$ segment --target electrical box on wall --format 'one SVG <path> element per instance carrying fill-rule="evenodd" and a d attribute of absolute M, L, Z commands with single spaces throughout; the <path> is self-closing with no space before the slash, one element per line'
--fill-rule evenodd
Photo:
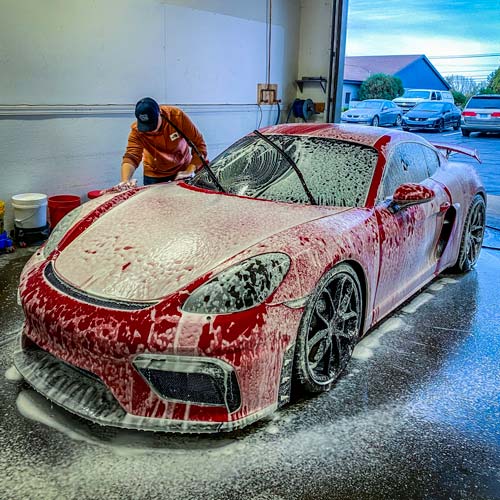
<path fill-rule="evenodd" d="M 278 84 L 273 84 L 259 83 L 257 86 L 257 103 L 260 105 L 271 104 L 279 102 L 278 97 Z"/>

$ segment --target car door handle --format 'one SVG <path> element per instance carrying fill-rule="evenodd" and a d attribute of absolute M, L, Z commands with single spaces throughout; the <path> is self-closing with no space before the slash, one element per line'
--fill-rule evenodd
<path fill-rule="evenodd" d="M 439 208 L 439 213 L 444 213 L 450 208 L 451 204 L 449 202 L 445 202 L 441 204 Z"/>

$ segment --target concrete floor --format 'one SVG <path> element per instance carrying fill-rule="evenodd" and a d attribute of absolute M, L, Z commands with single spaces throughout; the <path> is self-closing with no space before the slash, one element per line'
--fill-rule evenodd
<path fill-rule="evenodd" d="M 0 499 L 133 499 L 137 498 L 270 499 L 500 499 L 500 252 L 483 248 L 477 268 L 464 276 L 445 275 L 438 278 L 366 337 L 357 347 L 347 372 L 329 393 L 295 402 L 275 414 L 274 418 L 238 432 L 219 436 L 185 436 L 127 431 L 95 426 L 52 405 L 16 378 L 10 369 L 16 334 L 22 323 L 22 312 L 16 302 L 17 278 L 32 249 L 18 250 L 15 254 L 0 256 L 0 370 L 7 375 L 0 379 Z M 490 198 L 488 221 L 500 218 L 500 198 Z M 488 246 L 500 248 L 500 233 L 489 228 L 486 240 Z"/>

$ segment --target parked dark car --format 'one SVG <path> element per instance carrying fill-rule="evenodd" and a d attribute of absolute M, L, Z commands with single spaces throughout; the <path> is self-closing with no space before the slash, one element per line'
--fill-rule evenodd
<path fill-rule="evenodd" d="M 355 103 L 354 107 L 341 114 L 341 123 L 349 123 L 366 124 L 374 126 L 391 125 L 400 126 L 402 122 L 402 110 L 391 101 L 382 99 L 369 99 Z"/>
<path fill-rule="evenodd" d="M 403 117 L 402 129 L 407 131 L 411 129 L 433 129 L 441 132 L 446 128 L 451 127 L 455 130 L 460 129 L 461 119 L 460 109 L 453 104 L 446 102 L 433 102 L 429 101 L 419 103 L 405 115 Z"/>
<path fill-rule="evenodd" d="M 495 94 L 489 95 L 478 95 L 472 96 L 466 105 L 462 113 L 462 122 L 461 127 L 463 136 L 469 136 L 471 132 L 493 132 L 500 133 L 500 95 Z"/>

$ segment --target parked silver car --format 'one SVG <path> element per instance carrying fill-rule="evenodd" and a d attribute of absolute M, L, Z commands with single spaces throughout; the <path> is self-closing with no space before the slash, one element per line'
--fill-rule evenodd
<path fill-rule="evenodd" d="M 354 107 L 341 114 L 341 123 L 351 123 L 366 124 L 374 126 L 391 125 L 400 126 L 402 122 L 402 110 L 391 101 L 382 99 L 370 99 L 357 102 Z"/>
<path fill-rule="evenodd" d="M 468 137 L 471 132 L 495 132 L 500 133 L 500 95 L 497 94 L 473 95 L 466 105 L 462 113 L 461 129 L 462 135 Z"/>

